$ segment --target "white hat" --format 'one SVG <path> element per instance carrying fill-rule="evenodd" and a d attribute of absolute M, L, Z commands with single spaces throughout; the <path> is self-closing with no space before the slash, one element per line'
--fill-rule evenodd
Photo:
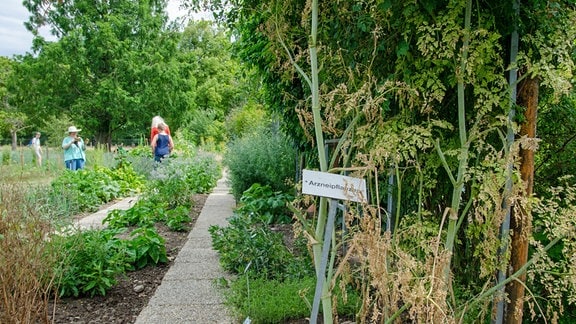
<path fill-rule="evenodd" d="M 68 129 L 68 133 L 76 132 L 80 132 L 81 130 L 82 129 L 78 129 L 74 126 L 70 126 Z"/>

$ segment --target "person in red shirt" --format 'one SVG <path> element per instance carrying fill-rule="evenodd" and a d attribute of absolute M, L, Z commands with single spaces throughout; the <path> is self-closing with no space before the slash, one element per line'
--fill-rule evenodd
<path fill-rule="evenodd" d="M 170 130 L 168 126 L 164 121 L 162 117 L 158 116 L 154 116 L 152 120 L 150 138 L 150 143 L 152 143 L 152 141 L 155 135 L 157 135 L 159 132 L 158 126 L 160 123 L 164 123 L 165 125 L 165 133 L 166 131 L 167 135 L 170 135 Z"/>

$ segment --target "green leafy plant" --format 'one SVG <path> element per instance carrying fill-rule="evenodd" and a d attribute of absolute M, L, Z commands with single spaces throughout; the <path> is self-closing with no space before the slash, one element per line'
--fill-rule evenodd
<path fill-rule="evenodd" d="M 117 209 L 110 211 L 104 219 L 102 223 L 107 223 L 112 228 L 122 228 L 132 226 L 151 226 L 158 220 L 164 218 L 164 214 L 167 207 L 167 204 L 160 201 L 152 201 L 143 197 L 135 203 L 131 208 L 124 210 Z"/>
<path fill-rule="evenodd" d="M 140 269 L 148 265 L 155 265 L 159 263 L 164 263 L 168 262 L 165 245 L 164 246 L 165 241 L 157 232 L 154 227 L 149 226 L 145 226 L 133 230 L 130 235 L 132 237 L 128 244 L 128 255 L 130 256 L 131 262 L 135 267 L 136 269 Z"/>
<path fill-rule="evenodd" d="M 266 224 L 286 224 L 291 222 L 291 217 L 286 204 L 295 198 L 290 194 L 279 192 L 273 192 L 271 187 L 267 185 L 263 186 L 256 183 L 243 193 L 237 212 L 245 214 L 250 213 L 254 213 L 262 216 Z"/>
<path fill-rule="evenodd" d="M 185 206 L 179 206 L 175 208 L 167 211 L 165 219 L 163 220 L 170 230 L 175 231 L 184 231 L 188 229 L 187 224 L 192 220 L 189 215 L 189 209 Z"/>
<path fill-rule="evenodd" d="M 50 242 L 51 250 L 61 257 L 56 271 L 58 280 L 56 284 L 60 296 L 103 295 L 117 282 L 116 277 L 129 268 L 126 243 L 115 236 L 123 231 L 119 230 L 88 230 L 64 235 L 52 235 Z"/>
<path fill-rule="evenodd" d="M 252 323 L 278 323 L 310 317 L 311 302 L 314 296 L 316 281 L 315 277 L 311 276 L 297 279 L 277 280 L 269 280 L 264 278 L 242 275 L 232 282 L 230 288 L 226 293 L 226 300 L 233 308 L 240 319 L 249 317 Z M 361 303 L 359 294 L 349 287 L 345 287 L 347 294 L 343 294 L 341 288 L 337 287 L 334 292 L 337 301 L 336 308 L 339 316 L 354 320 L 356 314 Z"/>
<path fill-rule="evenodd" d="M 225 227 L 214 225 L 209 228 L 214 249 L 218 251 L 221 265 L 224 269 L 238 274 L 243 272 L 250 263 L 249 272 L 271 279 L 279 279 L 291 277 L 299 277 L 312 272 L 310 264 L 302 257 L 298 257 L 291 253 L 284 244 L 282 235 L 269 229 L 263 218 L 255 214 L 245 214 L 235 213 L 229 220 L 229 225 Z"/>

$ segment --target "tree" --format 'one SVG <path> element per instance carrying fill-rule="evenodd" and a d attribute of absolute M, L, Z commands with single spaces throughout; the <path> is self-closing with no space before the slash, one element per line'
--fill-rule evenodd
<path fill-rule="evenodd" d="M 11 148 L 14 152 L 17 149 L 18 141 L 17 133 L 29 127 L 27 116 L 17 107 L 10 104 L 11 99 L 13 95 L 10 88 L 14 73 L 14 68 L 18 64 L 5 57 L 0 57 L 0 100 L 1 104 L 0 108 L 0 128 L 9 132 L 11 139 Z"/>
<path fill-rule="evenodd" d="M 34 45 L 37 56 L 29 54 L 22 59 L 22 68 L 17 72 L 22 78 L 19 88 L 20 94 L 18 101 L 30 116 L 36 111 L 41 111 L 38 121 L 47 115 L 56 116 L 65 112 L 80 126 L 86 130 L 86 135 L 93 135 L 98 142 L 110 144 L 113 137 L 120 138 L 146 137 L 152 116 L 161 115 L 169 122 L 172 129 L 178 129 L 180 120 L 176 116 L 189 109 L 192 86 L 189 77 L 189 70 L 177 60 L 179 34 L 174 26 L 166 26 L 167 18 L 165 11 L 166 1 L 135 1 L 122 0 L 110 2 L 97 2 L 85 0 L 54 2 L 45 2 L 41 0 L 31 0 L 24 3 L 32 14 L 28 26 L 32 32 L 45 23 L 60 40 L 53 43 L 46 42 L 39 36 L 35 36 Z"/>
<path fill-rule="evenodd" d="M 222 28 L 210 21 L 190 21 L 184 30 L 179 45 L 179 60 L 190 69 L 188 76 L 194 84 L 194 109 L 183 115 L 182 119 L 193 142 L 198 145 L 210 143 L 220 146 L 226 142 L 226 130 L 223 126 L 226 118 L 233 109 L 239 109 L 247 102 L 251 89 L 247 89 L 244 84 L 245 80 L 242 76 L 241 67 L 237 60 L 232 57 L 230 37 Z"/>

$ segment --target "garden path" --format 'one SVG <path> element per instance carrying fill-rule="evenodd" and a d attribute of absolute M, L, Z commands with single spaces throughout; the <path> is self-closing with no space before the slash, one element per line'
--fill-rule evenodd
<path fill-rule="evenodd" d="M 223 304 L 223 298 L 215 283 L 219 279 L 229 276 L 220 267 L 218 254 L 212 247 L 212 241 L 208 229 L 211 225 L 225 226 L 235 207 L 235 201 L 227 184 L 225 172 L 223 177 L 218 181 L 217 185 L 208 197 L 200 214 L 192 230 L 189 234 L 187 241 L 179 252 L 173 264 L 166 273 L 161 283 L 148 303 L 136 319 L 136 324 L 187 323 L 207 323 L 232 324 L 236 322 Z M 137 201 L 137 197 L 130 197 L 77 221 L 77 227 L 98 229 L 103 227 L 102 221 L 111 209 L 128 209 Z"/>
<path fill-rule="evenodd" d="M 236 322 L 227 310 L 223 303 L 223 298 L 215 283 L 218 279 L 224 278 L 228 275 L 221 269 L 217 252 L 212 247 L 212 241 L 208 229 L 211 225 L 227 226 L 227 218 L 231 216 L 235 205 L 235 200 L 231 194 L 224 175 L 208 197 L 200 214 L 185 244 L 180 251 L 173 264 L 165 275 L 160 286 L 156 290 L 154 295 L 136 320 L 136 324 L 183 323 L 208 323 L 231 324 Z"/>

